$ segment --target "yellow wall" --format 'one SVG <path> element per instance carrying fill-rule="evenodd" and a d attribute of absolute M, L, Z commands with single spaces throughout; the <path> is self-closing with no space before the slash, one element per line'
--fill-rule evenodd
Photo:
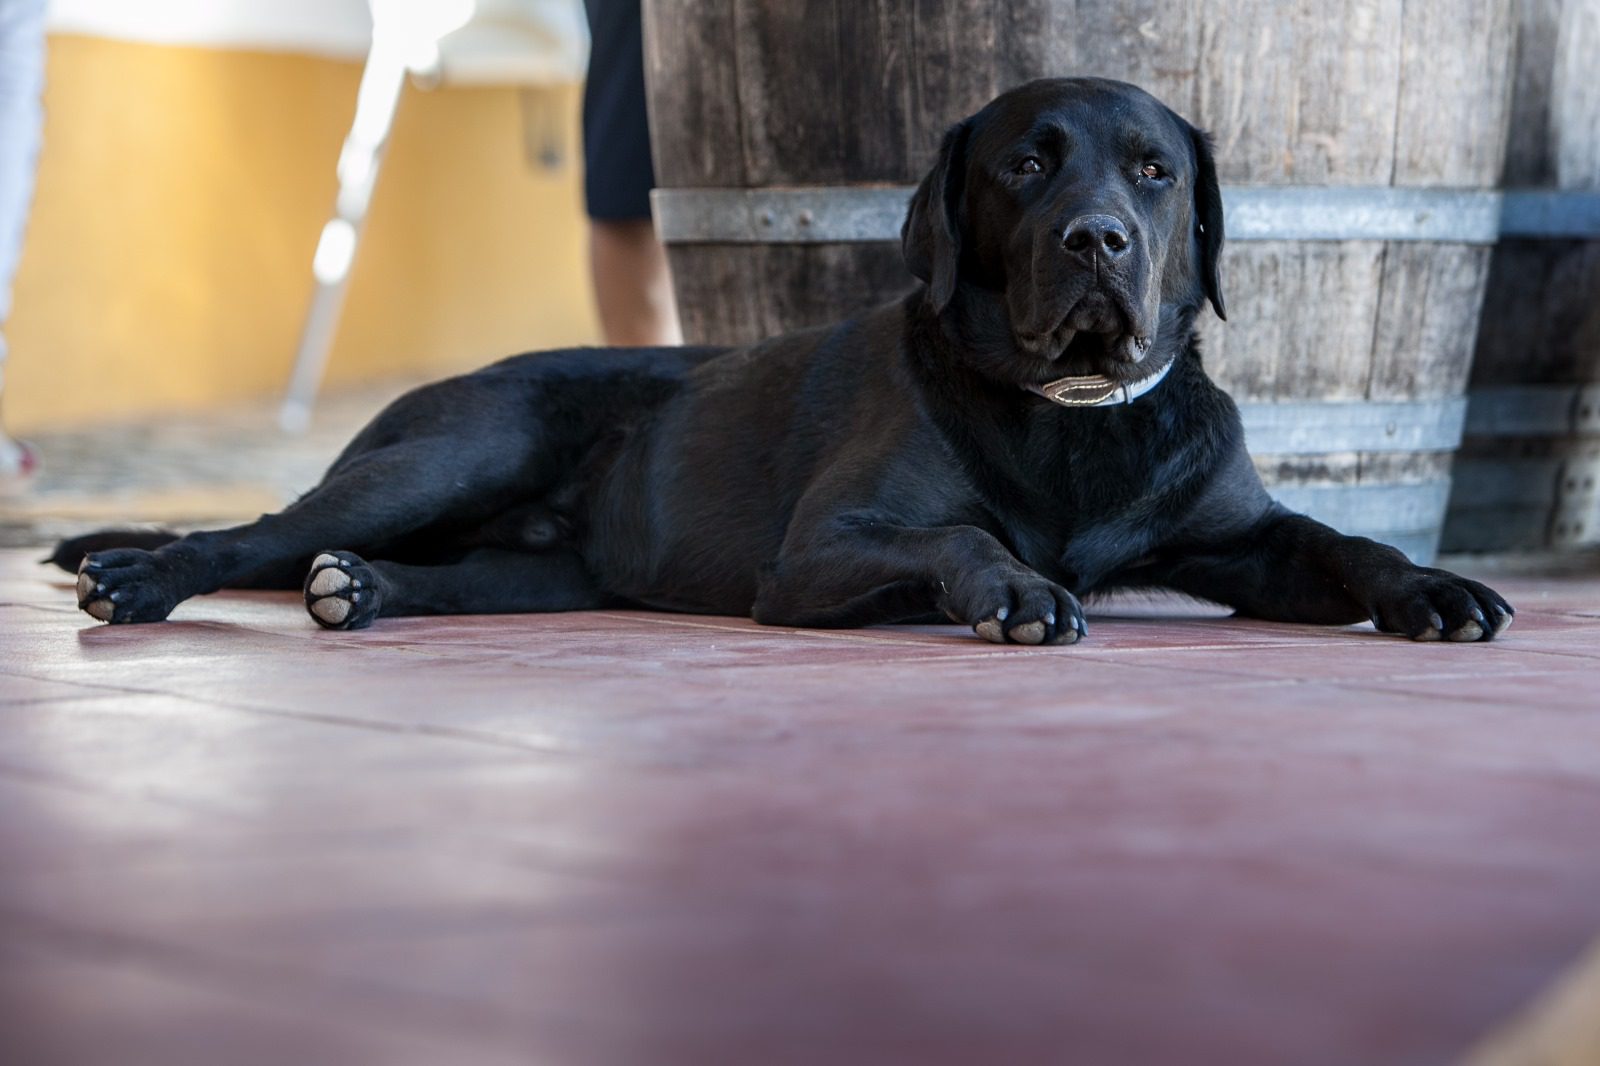
<path fill-rule="evenodd" d="M 334 196 L 334 163 L 353 111 L 360 64 L 305 56 L 148 45 L 69 36 L 50 39 L 45 148 L 7 336 L 11 346 L 5 402 L 8 425 L 17 431 L 103 421 L 275 394 L 285 381 L 311 289 L 310 260 Z M 525 349 L 594 341 L 598 334 L 584 264 L 576 85 L 536 92 L 535 106 L 556 118 L 568 161 L 552 174 L 526 161 L 517 89 L 406 89 L 355 267 L 327 382 L 331 385 L 391 375 L 442 374 Z"/>

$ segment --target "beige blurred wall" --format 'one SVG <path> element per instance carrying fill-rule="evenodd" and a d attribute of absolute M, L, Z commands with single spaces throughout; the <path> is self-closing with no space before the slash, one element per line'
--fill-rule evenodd
<path fill-rule="evenodd" d="M 50 38 L 45 140 L 37 194 L 15 292 L 6 401 L 7 422 L 17 432 L 157 414 L 276 394 L 286 378 L 311 289 L 309 263 L 334 195 L 334 163 L 353 111 L 360 66 L 356 62 L 300 55 L 145 44 L 74 36 Z M 552 172 L 525 159 L 518 89 L 508 88 L 406 89 L 356 265 L 328 376 L 329 387 L 389 376 L 439 375 L 531 348 L 594 342 L 598 335 L 586 273 L 577 128 L 579 89 L 575 85 L 536 90 L 533 107 L 558 125 L 568 161 Z"/>

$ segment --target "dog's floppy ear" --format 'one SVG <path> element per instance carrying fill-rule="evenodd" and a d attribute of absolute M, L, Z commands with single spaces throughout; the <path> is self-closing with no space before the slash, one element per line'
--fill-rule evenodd
<path fill-rule="evenodd" d="M 961 233 L 960 218 L 970 123 L 965 121 L 949 129 L 944 136 L 937 161 L 912 197 L 901 235 L 904 260 L 911 273 L 928 284 L 935 311 L 943 311 L 954 295 L 961 253 Z"/>
<path fill-rule="evenodd" d="M 1200 255 L 1200 265 L 1205 292 L 1219 318 L 1226 321 L 1225 306 L 1220 283 L 1220 261 L 1224 240 L 1224 215 L 1210 137 L 1205 131 L 1191 127 L 1196 167 L 1194 216 Z"/>

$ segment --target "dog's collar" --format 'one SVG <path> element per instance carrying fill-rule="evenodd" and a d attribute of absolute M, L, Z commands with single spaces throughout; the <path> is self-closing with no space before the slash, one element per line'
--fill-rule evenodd
<path fill-rule="evenodd" d="M 1169 372 L 1177 359 L 1169 361 L 1155 374 L 1131 384 L 1116 382 L 1103 375 L 1088 375 L 1064 377 L 1041 385 L 1028 384 L 1023 388 L 1059 405 L 1069 407 L 1098 407 L 1129 404 L 1157 386 Z"/>

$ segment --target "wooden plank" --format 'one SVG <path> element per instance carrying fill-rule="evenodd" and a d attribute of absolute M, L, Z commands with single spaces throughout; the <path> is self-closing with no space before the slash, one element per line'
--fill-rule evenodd
<path fill-rule="evenodd" d="M 1067 77 L 1093 73 L 1083 67 L 1078 51 L 1078 43 L 1086 25 L 1082 4 L 1057 0 L 1024 0 L 1014 3 L 993 5 L 991 15 L 994 38 L 992 62 L 996 92 L 1002 92 L 1035 79 Z"/>
<path fill-rule="evenodd" d="M 1560 20 L 1556 61 L 1551 90 L 1551 130 L 1556 142 L 1552 153 L 1557 184 L 1563 188 L 1600 189 L 1600 79 L 1595 78 L 1595 58 L 1600 55 L 1600 0 L 1565 0 Z"/>
<path fill-rule="evenodd" d="M 1267 241 L 1227 246 L 1222 280 L 1228 298 L 1229 320 L 1224 324 L 1207 315 L 1202 321 L 1207 367 L 1215 378 L 1239 400 L 1312 399 L 1360 399 L 1365 397 L 1382 263 L 1382 242 L 1305 243 Z"/>
<path fill-rule="evenodd" d="M 859 117 L 846 114 L 840 89 L 841 53 L 837 0 L 792 0 L 779 4 L 750 0 L 735 0 L 734 9 L 738 101 L 743 114 L 745 173 L 750 185 L 832 183 L 846 178 L 840 131 Z"/>
<path fill-rule="evenodd" d="M 1398 95 L 1400 0 L 1350 0 L 1311 8 L 1262 0 L 1210 0 L 1200 9 L 1197 102 L 1198 120 L 1212 130 L 1217 141 L 1219 171 L 1223 181 L 1275 184 L 1387 184 L 1392 171 L 1395 101 Z"/>
<path fill-rule="evenodd" d="M 746 178 L 742 149 L 741 113 L 734 64 L 735 29 L 732 8 L 705 0 L 643 0 L 645 63 L 655 170 L 658 184 L 665 187 L 745 185 Z"/>
<path fill-rule="evenodd" d="M 762 336 L 762 317 L 760 309 L 765 292 L 760 278 L 751 273 L 753 261 L 746 249 L 754 246 L 698 245 L 673 245 L 667 250 L 674 281 L 674 291 L 685 342 L 691 344 L 731 344 L 748 343 Z"/>
<path fill-rule="evenodd" d="M 1510 187 L 1553 184 L 1556 171 L 1551 144 L 1551 82 L 1557 63 L 1557 40 L 1563 0 L 1515 0 L 1516 35 L 1503 183 Z"/>
<path fill-rule="evenodd" d="M 1358 452 L 1356 480 L 1360 484 L 1418 483 L 1449 478 L 1453 468 L 1453 451 L 1417 451 L 1413 452 Z"/>
<path fill-rule="evenodd" d="M 932 143 L 913 143 L 910 117 L 912 90 L 912 8 L 903 0 L 845 0 L 837 6 L 839 67 L 836 71 L 842 119 L 834 135 L 839 139 L 845 177 L 853 181 L 908 183 L 919 179 Z"/>
<path fill-rule="evenodd" d="M 996 5 L 988 0 L 911 0 L 915 11 L 912 38 L 910 136 L 914 169 L 923 170 L 934 160 L 944 130 L 988 103 L 1002 87 L 993 63 L 996 50 Z"/>
<path fill-rule="evenodd" d="M 1502 172 L 1511 95 L 1511 63 L 1515 29 L 1509 0 L 1460 0 L 1454 3 L 1406 3 L 1401 27 L 1402 69 L 1395 136 L 1394 185 L 1488 186 L 1494 184 Z"/>
<path fill-rule="evenodd" d="M 1071 73 L 1127 80 L 1145 89 L 1183 116 L 1198 123 L 1196 62 L 1199 45 L 1199 10 L 1195 5 L 1162 3 L 1157 0 L 1136 0 L 1124 3 L 1117 0 L 1078 0 L 1069 38 L 1054 43 L 1069 50 Z"/>
<path fill-rule="evenodd" d="M 866 244 L 758 245 L 677 245 L 670 250 L 683 327 L 688 343 L 745 344 L 784 332 L 837 321 L 912 290 L 916 282 L 905 268 L 897 242 Z"/>
<path fill-rule="evenodd" d="M 1376 400 L 1460 395 L 1465 388 L 1471 364 L 1474 337 L 1485 290 L 1490 249 L 1470 245 L 1388 242 L 1385 247 L 1366 398 Z"/>
<path fill-rule="evenodd" d="M 1253 463 L 1269 490 L 1279 486 L 1318 485 L 1352 485 L 1356 483 L 1359 471 L 1359 455 L 1355 452 L 1330 452 L 1310 455 L 1285 456 L 1270 453 L 1252 454 Z"/>
<path fill-rule="evenodd" d="M 842 244 L 769 246 L 761 250 L 763 276 L 768 279 L 769 300 L 763 310 L 767 335 L 834 322 L 909 292 L 917 283 L 905 267 L 898 243 L 863 245 Z"/>

